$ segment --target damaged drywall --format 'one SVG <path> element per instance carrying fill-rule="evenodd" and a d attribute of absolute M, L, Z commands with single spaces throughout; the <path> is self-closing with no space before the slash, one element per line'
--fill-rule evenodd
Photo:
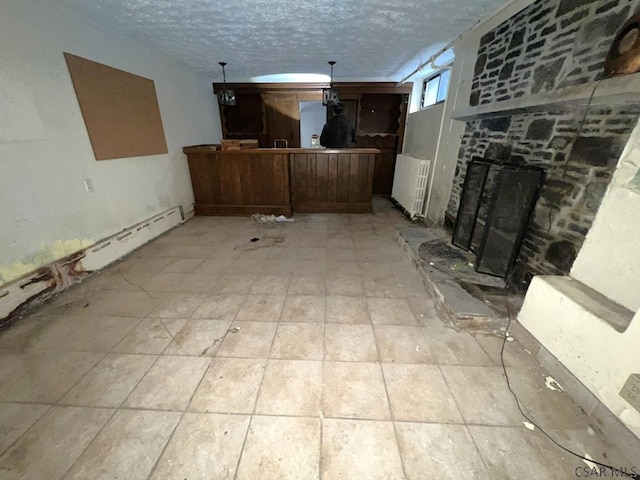
<path fill-rule="evenodd" d="M 1 286 L 35 271 L 41 267 L 64 258 L 91 246 L 96 242 L 90 239 L 70 239 L 68 240 L 57 240 L 53 244 L 44 246 L 38 251 L 23 261 L 19 261 L 9 265 L 0 266 L 0 286 Z"/>

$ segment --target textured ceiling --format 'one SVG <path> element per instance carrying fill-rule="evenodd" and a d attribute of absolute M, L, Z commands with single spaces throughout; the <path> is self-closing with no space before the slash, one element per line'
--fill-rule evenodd
<path fill-rule="evenodd" d="M 246 81 L 258 76 L 281 73 L 328 73 L 327 60 L 336 60 L 334 80 L 390 79 L 398 80 L 419 62 L 499 7 L 505 0 L 286 0 L 56 0 L 64 7 L 89 18 L 102 29 L 127 36 L 155 51 L 179 60 L 200 71 L 215 81 L 222 79 L 219 61 L 227 61 L 227 81 Z"/>

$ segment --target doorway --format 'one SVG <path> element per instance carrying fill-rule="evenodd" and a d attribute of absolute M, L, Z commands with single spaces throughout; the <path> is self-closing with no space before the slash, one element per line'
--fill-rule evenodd
<path fill-rule="evenodd" d="M 327 117 L 326 108 L 322 105 L 322 101 L 299 101 L 300 121 L 300 148 L 311 148 L 311 137 L 315 134 L 320 135 L 324 126 Z"/>

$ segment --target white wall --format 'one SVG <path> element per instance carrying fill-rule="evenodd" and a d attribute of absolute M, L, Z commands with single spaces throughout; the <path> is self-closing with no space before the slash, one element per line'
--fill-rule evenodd
<path fill-rule="evenodd" d="M 186 211 L 191 209 L 193 198 L 186 160 L 181 150 L 184 145 L 217 142 L 221 137 L 218 110 L 209 79 L 200 77 L 183 65 L 153 54 L 127 40 L 99 31 L 74 14 L 34 0 L 4 2 L 0 19 L 0 165 L 0 284 L 43 264 L 70 253 L 170 207 L 182 204 Z M 169 154 L 102 161 L 95 160 L 63 55 L 65 51 L 154 80 L 168 146 Z M 91 194 L 84 189 L 84 179 L 91 179 L 95 189 Z"/>
<path fill-rule="evenodd" d="M 433 167 L 431 185 L 427 202 L 426 218 L 434 223 L 442 224 L 452 187 L 461 139 L 465 126 L 464 122 L 451 119 L 453 112 L 469 106 L 469 99 L 480 37 L 531 4 L 534 0 L 513 0 L 495 14 L 462 37 L 453 47 L 455 59 L 452 65 L 448 97 L 444 107 L 444 121 L 440 135 L 438 151 Z"/>
<path fill-rule="evenodd" d="M 640 123 L 630 137 L 596 217 L 572 268 L 571 276 L 590 286 L 620 304 L 633 311 L 640 311 L 640 187 L 634 185 L 634 181 L 640 174 Z"/>

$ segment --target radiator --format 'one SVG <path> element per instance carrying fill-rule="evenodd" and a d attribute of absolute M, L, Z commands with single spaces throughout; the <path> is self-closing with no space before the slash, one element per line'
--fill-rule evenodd
<path fill-rule="evenodd" d="M 396 159 L 392 198 L 400 204 L 407 212 L 412 219 L 422 214 L 426 197 L 427 183 L 430 161 L 418 159 L 409 155 L 399 154 Z"/>

